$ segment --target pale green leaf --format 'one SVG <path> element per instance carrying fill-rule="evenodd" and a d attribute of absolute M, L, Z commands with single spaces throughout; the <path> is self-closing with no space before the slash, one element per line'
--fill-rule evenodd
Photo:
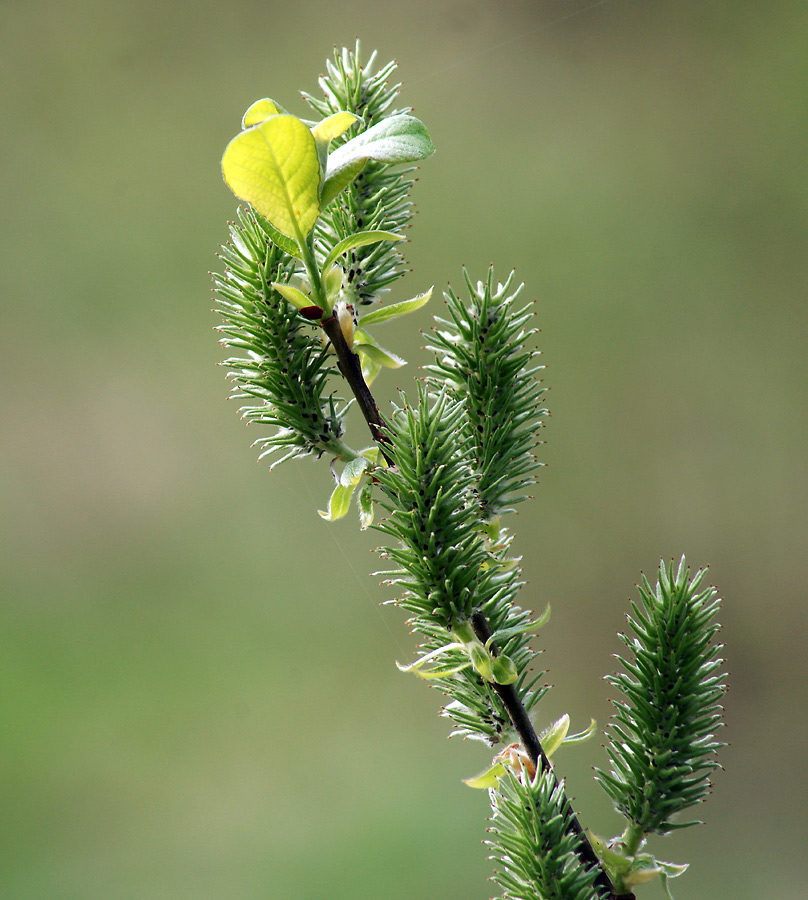
<path fill-rule="evenodd" d="M 363 473 L 370 463 L 365 457 L 359 456 L 346 464 L 340 475 L 340 483 L 345 486 L 357 485 Z"/>
<path fill-rule="evenodd" d="M 286 253 L 298 259 L 302 259 L 302 254 L 296 241 L 283 234 L 277 229 L 263 216 L 259 216 L 261 227 L 265 230 L 273 242 L 282 250 Z"/>
<path fill-rule="evenodd" d="M 323 266 L 324 271 L 329 268 L 339 256 L 356 247 L 380 242 L 385 240 L 390 241 L 399 241 L 404 239 L 403 235 L 398 235 L 394 233 L 380 230 L 368 230 L 370 231 L 361 232 L 350 235 L 337 243 L 328 255 Z"/>
<path fill-rule="evenodd" d="M 399 368 L 407 362 L 391 352 L 383 348 L 376 342 L 374 338 L 362 329 L 357 328 L 354 333 L 354 342 L 356 351 L 361 355 L 365 354 L 377 365 L 389 368 Z"/>
<path fill-rule="evenodd" d="M 324 267 L 322 279 L 325 291 L 332 308 L 337 298 L 342 287 L 344 272 L 338 267 L 330 267 Z"/>
<path fill-rule="evenodd" d="M 452 650 L 466 649 L 464 644 L 456 642 L 451 642 L 425 654 L 411 664 L 405 665 L 395 662 L 398 669 L 403 672 L 413 672 L 423 679 L 432 679 L 450 676 L 468 667 L 471 663 L 465 659 L 460 664 L 452 663 L 446 663 L 427 670 L 422 670 L 424 665 Z"/>
<path fill-rule="evenodd" d="M 374 361 L 366 354 L 359 353 L 363 378 L 368 386 L 371 386 L 382 369 L 382 366 Z"/>
<path fill-rule="evenodd" d="M 502 654 L 492 658 L 491 670 L 494 682 L 501 685 L 506 685 L 514 683 L 518 678 L 518 671 L 516 666 L 510 657 Z"/>
<path fill-rule="evenodd" d="M 360 529 L 364 531 L 373 524 L 374 517 L 374 511 L 372 499 L 372 492 L 373 486 L 372 481 L 368 481 L 361 490 L 358 498 L 358 502 L 360 523 Z"/>
<path fill-rule="evenodd" d="M 562 743 L 568 745 L 582 743 L 590 739 L 595 734 L 597 727 L 596 719 L 590 718 L 590 726 L 584 731 L 571 735 L 565 736 Z"/>
<path fill-rule="evenodd" d="M 320 192 L 320 203 L 321 209 L 325 209 L 362 171 L 367 161 L 364 157 L 344 166 L 338 170 L 326 175 L 323 181 Z"/>
<path fill-rule="evenodd" d="M 352 113 L 345 111 L 340 111 L 317 123 L 311 130 L 316 142 L 321 143 L 328 143 L 335 138 L 341 135 L 355 123 L 361 121 L 359 117 Z"/>
<path fill-rule="evenodd" d="M 314 138 L 306 125 L 294 116 L 280 114 L 273 116 L 241 132 L 227 146 L 222 161 L 224 179 L 235 195 L 248 202 L 280 232 L 302 244 L 314 225 L 319 215 L 320 167 Z"/>
<path fill-rule="evenodd" d="M 549 759 L 561 745 L 563 743 L 568 731 L 570 723 L 570 718 L 568 714 L 564 714 L 540 736 L 540 740 L 543 750 Z"/>
<path fill-rule="evenodd" d="M 378 324 L 387 320 L 414 312 L 424 306 L 430 300 L 433 288 L 431 288 L 426 291 L 409 300 L 396 303 L 380 307 L 362 316 L 361 321 L 363 327 Z"/>
<path fill-rule="evenodd" d="M 500 779 L 506 772 L 505 767 L 500 763 L 496 763 L 487 770 L 477 775 L 467 779 L 463 779 L 463 783 L 475 789 L 481 789 L 496 788 Z"/>
<path fill-rule="evenodd" d="M 383 120 L 339 147 L 329 155 L 321 192 L 321 203 L 323 209 L 350 183 L 355 179 L 369 159 L 390 164 L 413 162 L 426 158 L 434 152 L 434 146 L 423 123 L 415 117 L 405 114 L 400 114 Z"/>
<path fill-rule="evenodd" d="M 420 120 L 407 114 L 400 114 L 385 119 L 358 135 L 339 147 L 329 156 L 326 179 L 343 168 L 361 160 L 371 159 L 375 161 L 391 164 L 414 162 L 426 158 L 434 153 L 434 148 L 426 128 Z"/>
<path fill-rule="evenodd" d="M 369 461 L 371 465 L 379 465 L 382 460 L 380 449 L 377 445 L 372 445 L 359 451 L 359 453 Z"/>
<path fill-rule="evenodd" d="M 450 677 L 469 667 L 470 662 L 464 661 L 463 663 L 455 664 L 446 664 L 429 669 L 415 668 L 411 670 L 419 677 L 425 680 L 433 680 Z M 405 669 L 400 670 L 405 671 Z"/>
<path fill-rule="evenodd" d="M 246 129 L 258 124 L 271 116 L 286 113 L 286 110 L 270 98 L 262 98 L 251 105 L 245 113 L 242 119 L 242 128 Z"/>
<path fill-rule="evenodd" d="M 657 860 L 657 864 L 663 871 L 666 876 L 672 878 L 681 876 L 688 869 L 690 864 L 676 864 Z"/>
<path fill-rule="evenodd" d="M 338 484 L 331 495 L 327 511 L 318 510 L 319 515 L 327 521 L 335 521 L 345 516 L 350 508 L 350 503 L 354 488 L 353 484 L 348 485 Z"/>
<path fill-rule="evenodd" d="M 380 347 L 368 344 L 356 345 L 355 348 L 361 357 L 365 356 L 369 358 L 372 363 L 381 367 L 392 368 L 399 368 L 405 364 L 405 360 Z"/>
<path fill-rule="evenodd" d="M 465 648 L 468 652 L 471 663 L 475 671 L 485 680 L 491 683 L 498 683 L 494 673 L 493 667 L 494 659 L 488 650 L 484 647 L 482 643 L 475 639 L 465 644 Z"/>
<path fill-rule="evenodd" d="M 299 289 L 289 284 L 285 284 L 274 282 L 270 285 L 283 296 L 286 300 L 299 309 L 310 307 L 314 305 L 311 297 Z"/>
<path fill-rule="evenodd" d="M 328 150 L 331 140 L 340 135 L 348 128 L 352 126 L 355 122 L 360 121 L 358 117 L 351 113 L 342 110 L 330 116 L 313 126 L 311 130 L 315 140 L 321 173 L 325 171 L 327 163 Z M 320 188 L 322 192 L 322 184 Z"/>

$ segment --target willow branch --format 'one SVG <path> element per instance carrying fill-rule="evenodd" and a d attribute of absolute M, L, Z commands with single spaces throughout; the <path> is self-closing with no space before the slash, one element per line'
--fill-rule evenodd
<path fill-rule="evenodd" d="M 339 368 L 349 385 L 365 418 L 371 433 L 385 459 L 392 465 L 393 460 L 389 451 L 390 440 L 383 430 L 383 421 L 377 405 L 364 379 L 359 358 L 348 346 L 336 316 L 332 314 L 329 318 L 320 321 L 336 352 Z M 525 749 L 533 763 L 555 780 L 555 775 L 526 710 L 513 684 L 503 685 L 494 683 L 493 686 L 500 698 Z M 595 867 L 597 871 L 595 883 L 599 890 L 612 900 L 632 900 L 633 895 L 616 895 L 614 886 L 602 866 L 565 794 L 573 831 L 580 838 L 580 857 L 586 865 Z M 471 623 L 477 638 L 486 645 L 492 634 L 489 624 L 485 616 L 479 610 L 471 617 Z M 494 653 L 498 652 L 495 645 L 489 643 Z"/>
<path fill-rule="evenodd" d="M 557 780 L 553 769 L 545 753 L 527 712 L 513 684 L 504 685 L 493 682 L 492 686 L 502 702 L 521 741 L 533 764 L 543 772 L 557 785 Z M 580 839 L 580 847 L 579 858 L 587 865 L 597 868 L 595 884 L 611 900 L 632 900 L 633 895 L 617 895 L 614 887 L 585 833 L 564 792 L 570 823 L 573 831 Z M 471 624 L 478 639 L 496 654 L 498 650 L 494 642 L 489 643 L 492 633 L 486 617 L 479 611 L 472 615 Z"/>
<path fill-rule="evenodd" d="M 374 441 L 378 444 L 381 453 L 387 462 L 392 465 L 393 460 L 389 450 L 390 440 L 383 430 L 384 423 L 377 405 L 365 381 L 358 355 L 351 350 L 346 341 L 336 315 L 332 314 L 329 318 L 321 320 L 321 326 L 330 340 L 337 356 L 338 366 L 349 385 L 357 401 L 359 407 L 367 423 Z"/>

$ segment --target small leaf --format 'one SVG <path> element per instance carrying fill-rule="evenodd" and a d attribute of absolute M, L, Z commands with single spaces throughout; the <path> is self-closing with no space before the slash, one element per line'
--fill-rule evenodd
<path fill-rule="evenodd" d="M 345 111 L 340 111 L 324 119 L 315 125 L 311 130 L 316 142 L 319 143 L 328 143 L 335 138 L 341 135 L 355 123 L 361 121 L 359 117 L 352 113 Z"/>
<path fill-rule="evenodd" d="M 340 268 L 335 266 L 330 268 L 326 265 L 323 270 L 323 282 L 326 293 L 332 308 L 337 297 L 342 287 L 344 273 Z"/>
<path fill-rule="evenodd" d="M 433 288 L 409 300 L 396 303 L 381 307 L 370 312 L 362 316 L 361 321 L 363 327 L 370 325 L 378 324 L 387 320 L 411 313 L 422 307 L 430 300 Z"/>
<path fill-rule="evenodd" d="M 360 529 L 364 531 L 373 524 L 374 516 L 372 497 L 373 486 L 372 481 L 368 481 L 361 490 L 358 498 L 358 502 L 360 523 Z"/>
<path fill-rule="evenodd" d="M 299 289 L 289 284 L 283 284 L 274 282 L 270 285 L 289 302 L 294 306 L 300 310 L 307 308 L 312 308 L 313 305 L 311 297 Z"/>
<path fill-rule="evenodd" d="M 589 740 L 595 734 L 597 727 L 596 719 L 592 718 L 590 720 L 590 726 L 584 731 L 571 735 L 565 736 L 562 742 L 565 745 L 569 745 L 581 743 Z"/>
<path fill-rule="evenodd" d="M 350 508 L 350 503 L 354 488 L 353 484 L 348 485 L 338 484 L 331 495 L 327 511 L 318 510 L 318 514 L 327 521 L 335 521 L 345 516 Z"/>
<path fill-rule="evenodd" d="M 549 759 L 553 754 L 562 744 L 567 734 L 570 722 L 569 714 L 565 714 L 551 726 L 540 736 L 540 740 L 543 750 Z"/>
<path fill-rule="evenodd" d="M 538 619 L 523 625 L 497 630 L 487 642 L 487 646 L 494 642 L 502 644 L 514 636 L 538 630 L 544 626 L 549 620 L 551 612 L 550 603 Z"/>
<path fill-rule="evenodd" d="M 463 779 L 463 783 L 473 788 L 478 789 L 496 788 L 500 779 L 505 773 L 505 767 L 500 763 L 496 763 L 487 770 L 477 775 L 467 779 Z"/>
<path fill-rule="evenodd" d="M 272 116 L 287 112 L 282 107 L 270 98 L 263 98 L 253 103 L 245 113 L 242 119 L 242 129 L 246 129 L 258 124 L 263 121 Z"/>
<path fill-rule="evenodd" d="M 243 131 L 230 142 L 225 150 L 222 161 L 224 179 L 235 195 L 248 202 L 280 232 L 302 244 L 319 216 L 320 167 L 314 137 L 308 128 L 299 118 L 279 113 Z"/>
<path fill-rule="evenodd" d="M 363 378 L 368 386 L 371 386 L 383 367 L 374 361 L 366 354 L 359 353 Z"/>
<path fill-rule="evenodd" d="M 392 232 L 376 230 L 370 230 L 350 235 L 337 243 L 328 255 L 323 266 L 324 272 L 334 263 L 337 258 L 349 250 L 359 246 L 369 245 L 386 240 L 392 242 L 404 240 L 403 236 Z"/>
<path fill-rule="evenodd" d="M 419 677 L 425 680 L 432 680 L 450 677 L 460 672 L 469 667 L 470 664 L 467 660 L 462 663 L 456 664 L 446 664 L 441 666 L 437 666 L 429 670 L 418 668 L 413 668 L 412 671 Z"/>
<path fill-rule="evenodd" d="M 369 464 L 369 462 L 364 456 L 358 456 L 346 464 L 340 476 L 340 483 L 345 486 L 357 485 L 360 480 L 363 473 Z"/>
<path fill-rule="evenodd" d="M 690 864 L 676 864 L 657 860 L 657 864 L 663 871 L 664 875 L 671 878 L 680 876 L 688 869 Z"/>
<path fill-rule="evenodd" d="M 447 652 L 452 650 L 465 649 L 462 643 L 451 642 L 425 654 L 411 664 L 405 665 L 396 662 L 397 669 L 403 672 L 412 672 L 424 679 L 432 679 L 450 676 L 468 667 L 470 663 L 466 660 L 458 664 L 452 663 L 440 665 L 428 670 L 421 670 L 426 663 L 438 658 Z"/>
<path fill-rule="evenodd" d="M 623 877 L 623 884 L 628 890 L 639 884 L 650 881 L 657 877 L 661 877 L 664 883 L 666 879 L 680 876 L 687 870 L 689 864 L 679 865 L 656 860 L 654 856 L 649 853 L 644 853 L 637 856 L 631 864 L 627 872 Z M 666 893 L 671 896 L 666 884 L 664 885 Z"/>
<path fill-rule="evenodd" d="M 493 669 L 493 658 L 491 655 L 479 641 L 475 640 L 467 643 L 465 646 L 474 669 L 484 680 L 493 683 L 497 682 Z"/>
<path fill-rule="evenodd" d="M 355 350 L 361 355 L 365 354 L 377 365 L 389 368 L 399 368 L 407 362 L 391 352 L 384 349 L 366 332 L 363 329 L 357 328 L 354 333 Z"/>
<path fill-rule="evenodd" d="M 492 663 L 491 668 L 494 682 L 501 685 L 506 685 L 514 683 L 518 678 L 518 671 L 516 666 L 509 656 L 501 655 L 492 658 Z"/>
<path fill-rule="evenodd" d="M 359 451 L 362 456 L 369 460 L 372 465 L 379 465 L 382 460 L 380 449 L 376 444 Z"/>
<path fill-rule="evenodd" d="M 260 221 L 260 225 L 267 233 L 273 242 L 282 250 L 286 253 L 298 259 L 302 259 L 302 254 L 296 241 L 288 237 L 277 229 L 263 216 L 257 214 Z"/>
<path fill-rule="evenodd" d="M 315 125 L 311 129 L 315 141 L 321 173 L 325 171 L 327 163 L 328 150 L 331 140 L 337 137 L 360 119 L 352 113 L 344 111 L 340 111 L 328 117 Z"/>

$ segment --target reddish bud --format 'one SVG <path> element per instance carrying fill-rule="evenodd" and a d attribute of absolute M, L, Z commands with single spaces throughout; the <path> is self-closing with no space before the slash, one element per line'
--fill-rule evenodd
<path fill-rule="evenodd" d="M 301 316 L 309 320 L 317 320 L 322 318 L 324 312 L 323 308 L 316 305 L 305 307 L 299 310 Z"/>

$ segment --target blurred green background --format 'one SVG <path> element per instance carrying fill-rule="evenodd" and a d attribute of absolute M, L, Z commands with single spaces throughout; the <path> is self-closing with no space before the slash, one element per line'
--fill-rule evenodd
<path fill-rule="evenodd" d="M 540 711 L 546 721 L 568 710 L 576 728 L 609 718 L 609 688 L 603 683 L 638 573 L 684 551 L 720 587 L 731 681 L 723 762 L 701 826 L 656 844 L 662 858 L 693 863 L 676 887 L 679 898 L 802 898 L 808 894 L 803 844 L 806 798 L 806 524 L 808 209 L 808 8 L 805 3 L 471 0 L 326 2 L 0 2 L 2 278 L 2 496 L 0 646 L 2 822 L 0 896 L 14 900 L 230 900 L 436 897 L 463 900 L 492 895 L 483 840 L 487 798 L 460 783 L 491 758 L 484 746 L 447 740 L 437 695 L 394 669 L 413 650 L 399 611 L 378 605 L 389 594 L 370 576 L 378 535 L 318 520 L 330 482 L 326 464 L 257 465 L 219 368 L 208 272 L 237 203 L 219 178 L 219 158 L 249 102 L 268 94 L 303 115 L 298 89 L 313 90 L 333 45 L 355 42 L 398 60 L 406 103 L 427 123 L 439 152 L 421 167 L 408 259 L 414 269 L 391 299 L 459 280 L 461 264 L 480 278 L 491 261 L 503 275 L 514 265 L 537 305 L 551 410 L 541 483 L 514 523 L 528 579 L 523 605 L 555 612 L 539 640 L 554 688 Z M 587 826 L 611 835 L 620 825 L 589 777 L 605 756 L 597 739 L 563 754 L 559 762 Z M 415 364 L 437 299 L 388 341 Z M 382 399 L 411 383 L 412 367 L 384 377 Z"/>

